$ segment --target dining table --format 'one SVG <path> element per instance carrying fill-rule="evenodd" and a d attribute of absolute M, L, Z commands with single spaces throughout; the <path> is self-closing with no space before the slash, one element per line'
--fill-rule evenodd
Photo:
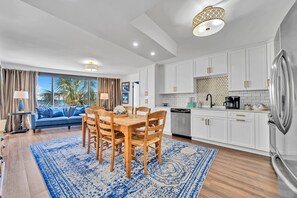
<path fill-rule="evenodd" d="M 147 116 L 143 115 L 129 114 L 128 116 L 124 117 L 114 117 L 114 129 L 123 133 L 125 137 L 124 150 L 124 160 L 126 168 L 126 177 L 129 178 L 131 177 L 131 162 L 132 158 L 131 153 L 131 148 L 132 132 L 136 130 L 138 128 L 145 127 L 146 117 Z M 85 114 L 80 114 L 82 117 L 82 146 L 85 147 L 86 139 L 86 118 Z M 102 118 L 102 120 L 108 122 L 108 118 Z"/>

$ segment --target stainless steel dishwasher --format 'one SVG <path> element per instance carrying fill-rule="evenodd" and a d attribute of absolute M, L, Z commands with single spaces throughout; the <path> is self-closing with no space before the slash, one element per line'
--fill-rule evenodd
<path fill-rule="evenodd" d="M 171 130 L 173 135 L 177 135 L 187 137 L 191 137 L 191 109 L 172 108 L 171 109 Z"/>

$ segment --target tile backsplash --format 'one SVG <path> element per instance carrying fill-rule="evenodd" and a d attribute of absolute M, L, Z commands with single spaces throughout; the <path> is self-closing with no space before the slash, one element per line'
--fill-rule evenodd
<path fill-rule="evenodd" d="M 230 91 L 229 94 L 231 96 L 240 96 L 240 104 L 241 108 L 244 108 L 244 104 L 249 104 L 253 105 L 258 104 L 260 103 L 266 105 L 268 108 L 270 105 L 270 101 L 269 92 L 268 90 L 264 90 L 262 91 Z"/>
<path fill-rule="evenodd" d="M 197 95 L 197 101 L 201 102 L 203 106 L 207 105 L 207 107 L 210 103 L 210 101 L 206 101 L 206 97 L 209 92 L 212 96 L 213 102 L 217 106 L 223 106 L 223 104 L 225 100 L 225 98 L 228 94 L 228 77 L 226 76 L 220 76 L 222 77 L 209 78 L 197 79 L 197 85 L 196 89 Z"/>
<path fill-rule="evenodd" d="M 188 94 L 174 94 L 162 95 L 161 102 L 164 103 L 169 103 L 169 106 L 176 107 L 186 107 L 188 102 L 189 102 L 191 97 L 197 102 L 197 101 L 201 102 L 203 106 L 208 106 L 210 101 L 206 101 L 206 96 L 208 93 L 212 94 L 213 99 L 213 103 L 217 106 L 222 106 L 226 96 L 240 96 L 240 104 L 242 109 L 244 108 L 244 104 L 249 104 L 253 105 L 261 103 L 269 107 L 270 105 L 269 94 L 269 90 L 257 91 L 228 91 L 228 76 L 220 76 L 222 77 L 217 77 L 198 79 L 196 81 L 196 93 Z"/>

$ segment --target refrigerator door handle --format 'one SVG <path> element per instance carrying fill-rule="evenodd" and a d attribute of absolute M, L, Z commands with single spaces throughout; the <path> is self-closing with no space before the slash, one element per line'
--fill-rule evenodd
<path fill-rule="evenodd" d="M 292 184 L 290 180 L 286 177 L 280 169 L 278 163 L 277 164 L 277 159 L 280 159 L 281 163 L 285 165 L 285 167 L 292 177 L 296 180 L 296 176 L 294 175 L 290 169 L 288 169 L 288 168 L 279 156 L 280 155 L 277 154 L 273 155 L 272 160 L 272 164 L 275 171 L 278 176 L 296 195 L 297 193 L 297 189 L 294 184 Z"/>
<path fill-rule="evenodd" d="M 283 134 L 287 133 L 292 123 L 293 112 L 294 96 L 294 85 L 292 72 L 290 64 L 289 59 L 285 50 L 281 50 L 278 54 L 273 62 L 271 76 L 270 96 L 271 100 L 271 115 L 276 126 Z M 279 94 L 279 90 L 278 90 L 281 86 L 279 75 L 282 70 L 283 72 L 282 78 L 284 79 L 284 96 Z M 284 101 L 280 101 L 280 97 L 285 101 L 282 103 Z"/>

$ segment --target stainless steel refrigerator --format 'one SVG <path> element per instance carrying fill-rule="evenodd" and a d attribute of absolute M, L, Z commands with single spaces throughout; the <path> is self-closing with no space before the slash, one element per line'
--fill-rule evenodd
<path fill-rule="evenodd" d="M 275 51 L 278 53 L 274 60 L 271 70 L 271 85 L 270 90 L 271 110 L 269 122 L 270 126 L 270 147 L 272 162 L 272 164 L 278 177 L 278 183 L 279 197 L 297 197 L 297 97 L 297 19 L 297 4 L 296 2 L 290 10 L 281 24 L 275 39 Z"/>

